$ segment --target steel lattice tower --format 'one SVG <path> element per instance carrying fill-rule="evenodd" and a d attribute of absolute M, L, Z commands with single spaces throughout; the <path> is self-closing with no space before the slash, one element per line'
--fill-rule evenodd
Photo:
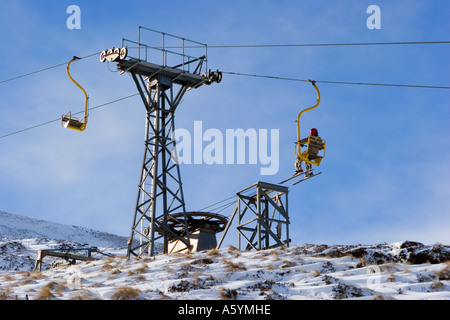
<path fill-rule="evenodd" d="M 190 238 L 181 178 L 179 166 L 176 159 L 176 148 L 173 133 L 175 129 L 175 112 L 186 92 L 191 89 L 215 82 L 221 82 L 221 73 L 207 71 L 207 45 L 146 28 L 139 27 L 139 42 L 124 39 L 122 44 L 130 44 L 137 49 L 137 57 L 126 59 L 122 56 L 117 58 L 110 53 L 109 61 L 118 61 L 118 70 L 131 74 L 146 110 L 145 147 L 136 203 L 129 242 L 127 256 L 140 256 L 147 252 L 151 256 L 155 254 L 155 245 L 157 241 L 162 242 L 164 253 L 169 253 L 169 243 L 180 241 L 184 243 L 186 249 L 190 248 Z M 142 32 L 148 32 L 159 37 L 162 41 L 162 45 L 148 46 L 141 43 Z M 200 57 L 186 54 L 187 48 L 188 43 L 190 48 L 202 49 L 203 53 Z M 156 64 L 148 61 L 151 56 L 153 60 L 155 56 L 162 56 L 162 64 Z M 167 44 L 171 40 L 170 50 L 167 49 Z M 179 41 L 175 46 L 172 41 Z M 171 67 L 168 63 L 175 63 Z"/>
<path fill-rule="evenodd" d="M 146 110 L 145 148 L 138 190 L 135 212 L 133 220 L 132 231 L 128 250 L 128 254 L 139 255 L 146 251 L 147 246 L 149 255 L 153 255 L 155 251 L 155 241 L 162 238 L 164 247 L 164 253 L 168 253 L 168 238 L 179 237 L 167 228 L 168 220 L 172 213 L 185 212 L 185 204 L 179 167 L 172 159 L 175 143 L 172 139 L 175 124 L 174 119 L 175 111 L 182 97 L 186 91 L 186 86 L 182 86 L 174 99 L 173 96 L 174 87 L 171 81 L 158 75 L 154 79 L 149 79 L 146 88 L 141 83 L 141 75 L 131 72 L 137 87 L 143 97 Z M 189 233 L 184 237 L 179 238 L 188 246 Z M 141 238 L 138 244 L 133 243 L 136 233 Z M 188 231 L 186 218 L 184 214 L 182 223 L 186 225 Z"/>

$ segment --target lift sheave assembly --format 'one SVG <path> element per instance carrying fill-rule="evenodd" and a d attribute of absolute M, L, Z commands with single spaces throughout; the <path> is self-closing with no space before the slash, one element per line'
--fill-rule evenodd
<path fill-rule="evenodd" d="M 85 98 L 85 106 L 84 117 L 80 120 L 79 118 L 75 117 L 72 116 L 71 111 L 66 114 L 62 116 L 62 126 L 65 128 L 71 129 L 79 131 L 83 131 L 86 129 L 88 114 L 88 102 L 89 98 L 86 92 L 83 87 L 76 82 L 72 77 L 70 73 L 70 67 L 71 63 L 77 60 L 80 60 L 80 58 L 74 56 L 72 60 L 68 63 L 67 68 L 67 73 L 70 79 L 83 91 Z"/>

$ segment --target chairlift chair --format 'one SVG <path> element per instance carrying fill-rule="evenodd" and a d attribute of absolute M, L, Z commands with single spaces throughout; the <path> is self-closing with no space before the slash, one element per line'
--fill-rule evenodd
<path fill-rule="evenodd" d="M 71 112 L 68 112 L 68 113 L 62 116 L 62 125 L 64 128 L 71 129 L 79 131 L 84 131 L 86 127 L 86 122 L 84 117 L 80 122 L 79 118 L 72 116 Z"/>
<path fill-rule="evenodd" d="M 79 131 L 83 131 L 86 129 L 88 114 L 88 102 L 89 98 L 86 92 L 83 87 L 78 84 L 72 77 L 70 74 L 70 67 L 71 63 L 77 60 L 80 60 L 80 58 L 74 56 L 72 60 L 68 63 L 67 68 L 67 73 L 70 79 L 83 91 L 85 98 L 85 108 L 84 117 L 80 119 L 71 115 L 73 114 L 70 112 L 62 116 L 62 126 L 65 128 L 71 129 Z"/>
<path fill-rule="evenodd" d="M 301 140 L 300 135 L 300 118 L 303 113 L 311 110 L 316 108 L 320 103 L 321 98 L 319 89 L 316 85 L 315 81 L 309 80 L 312 84 L 316 90 L 318 96 L 317 101 L 315 105 L 300 112 L 297 119 L 297 133 L 296 154 L 303 162 L 319 166 L 321 162 L 325 155 L 326 141 L 318 137 L 314 136 L 310 136 Z M 306 147 L 306 150 L 302 152 L 302 147 Z M 323 150 L 321 155 L 318 153 Z"/>

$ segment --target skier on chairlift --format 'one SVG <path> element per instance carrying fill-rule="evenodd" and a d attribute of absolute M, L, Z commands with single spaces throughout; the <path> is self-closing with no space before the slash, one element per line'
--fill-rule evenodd
<path fill-rule="evenodd" d="M 295 166 L 295 174 L 298 174 L 303 172 L 302 166 L 302 162 L 303 162 L 299 156 L 296 157 Z M 312 149 L 311 145 L 309 149 L 309 154 L 313 156 L 317 156 L 320 149 L 318 148 L 313 147 Z M 318 131 L 315 127 L 310 130 L 310 136 L 320 138 L 318 135 Z M 300 141 L 301 147 L 304 147 L 307 142 L 308 142 L 308 138 L 305 138 Z M 312 169 L 312 164 L 308 163 L 305 163 L 306 171 L 311 171 Z M 309 172 L 305 175 L 308 177 L 312 175 L 312 172 Z"/>

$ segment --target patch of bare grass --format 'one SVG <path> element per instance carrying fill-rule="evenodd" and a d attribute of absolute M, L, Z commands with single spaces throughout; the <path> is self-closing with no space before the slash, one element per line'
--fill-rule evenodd
<path fill-rule="evenodd" d="M 222 287 L 221 287 L 219 291 L 219 298 L 223 300 L 237 300 L 238 293 L 237 290 L 233 289 L 226 289 Z"/>
<path fill-rule="evenodd" d="M 62 291 L 66 290 L 66 286 L 63 284 L 52 281 L 47 284 L 41 289 L 36 298 L 38 300 L 51 300 L 51 299 L 56 297 L 56 295 L 61 295 Z"/>
<path fill-rule="evenodd" d="M 139 298 L 141 292 L 137 289 L 127 286 L 123 287 L 121 287 L 116 290 L 112 297 L 113 300 L 135 300 Z"/>
<path fill-rule="evenodd" d="M 224 258 L 223 257 L 222 261 L 226 267 L 228 272 L 232 272 L 237 271 L 246 270 L 246 268 L 244 264 L 240 262 L 236 263 L 233 262 Z"/>

